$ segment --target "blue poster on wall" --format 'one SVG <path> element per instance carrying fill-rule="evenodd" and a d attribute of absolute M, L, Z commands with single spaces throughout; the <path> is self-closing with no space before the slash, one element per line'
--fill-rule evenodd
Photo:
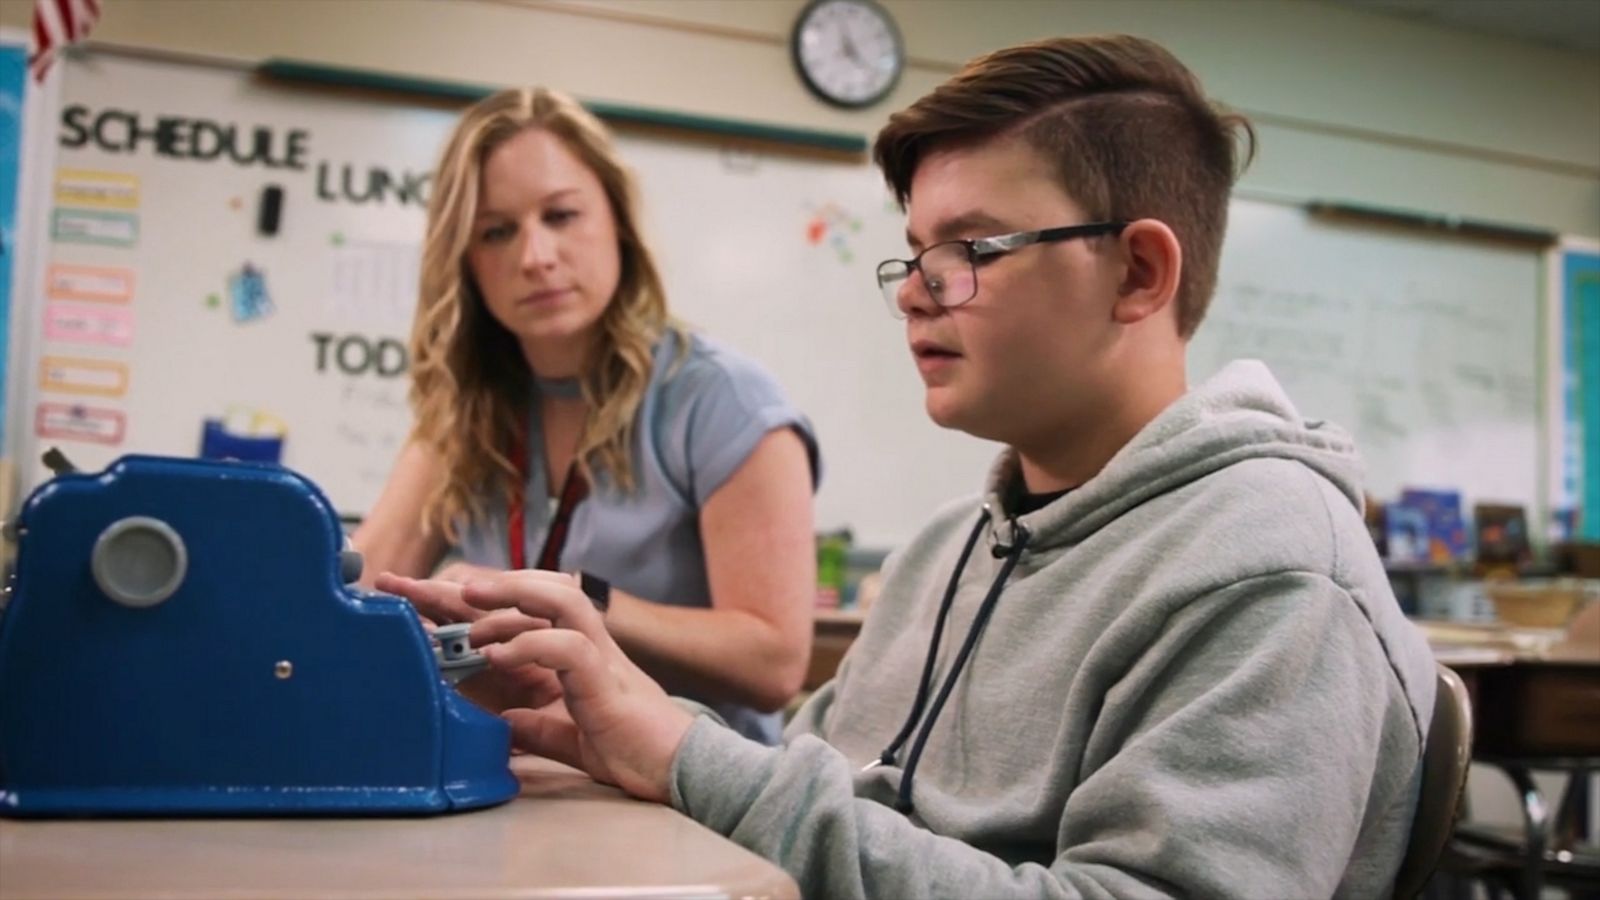
<path fill-rule="evenodd" d="M 23 117 L 23 99 L 27 75 L 26 48 L 16 45 L 0 44 L 0 446 L 5 446 L 7 411 L 5 405 L 11 306 L 10 292 L 14 270 L 13 261 L 16 250 L 16 224 L 18 187 L 21 156 Z"/>
<path fill-rule="evenodd" d="M 1579 511 L 1578 538 L 1591 541 L 1600 540 L 1600 254 L 1569 249 L 1562 255 L 1562 298 L 1565 315 L 1566 344 L 1563 367 L 1566 393 L 1564 430 L 1568 441 L 1563 456 L 1566 496 L 1576 496 Z"/>

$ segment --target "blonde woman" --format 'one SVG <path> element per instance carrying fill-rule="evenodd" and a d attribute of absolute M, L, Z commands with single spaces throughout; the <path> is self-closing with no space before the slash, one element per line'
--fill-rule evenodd
<path fill-rule="evenodd" d="M 464 112 L 446 146 L 434 180 L 423 258 L 421 292 L 412 335 L 414 427 L 381 496 L 352 539 L 366 559 L 365 577 L 392 591 L 430 573 L 453 550 L 462 558 L 437 573 L 444 582 L 463 582 L 508 568 L 580 572 L 619 647 L 672 690 L 709 704 L 744 734 L 772 744 L 779 735 L 778 711 L 798 692 L 808 662 L 815 575 L 811 497 L 819 465 L 812 427 L 762 369 L 671 319 L 656 266 L 640 232 L 633 177 L 617 157 L 605 126 L 572 99 L 553 90 L 521 88 L 492 95 Z M 478 690 L 491 706 L 527 705 L 535 678 Z M 471 608 L 442 596 L 443 607 L 473 618 Z"/>

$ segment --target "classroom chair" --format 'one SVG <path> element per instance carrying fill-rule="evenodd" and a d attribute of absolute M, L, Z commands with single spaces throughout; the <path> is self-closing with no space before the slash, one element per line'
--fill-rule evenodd
<path fill-rule="evenodd" d="M 1455 671 L 1437 664 L 1437 686 L 1435 704 L 1424 750 L 1421 790 L 1408 844 L 1396 877 L 1393 896 L 1399 900 L 1408 900 L 1419 895 L 1431 876 L 1454 829 L 1459 803 L 1464 789 L 1471 756 L 1473 729 L 1470 701 L 1464 684 Z"/>
<path fill-rule="evenodd" d="M 1501 758 L 1480 756 L 1477 761 L 1500 768 L 1511 779 L 1522 801 L 1523 825 L 1520 829 L 1463 822 L 1452 839 L 1442 868 L 1483 884 L 1492 900 L 1508 895 L 1524 900 L 1539 900 L 1547 887 L 1564 890 L 1572 898 L 1600 898 L 1600 850 L 1586 840 L 1585 817 L 1589 780 L 1600 768 L 1600 757 Z M 1534 770 L 1567 772 L 1569 781 L 1553 815 L 1531 777 Z"/>

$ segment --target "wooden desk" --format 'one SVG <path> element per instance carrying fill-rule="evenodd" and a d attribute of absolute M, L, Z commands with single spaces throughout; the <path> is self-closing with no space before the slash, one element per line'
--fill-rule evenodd
<path fill-rule="evenodd" d="M 331 898 L 447 897 L 452 898 L 713 898 L 717 897 L 798 898 L 797 885 L 780 869 L 667 807 L 636 801 L 571 769 L 534 757 L 515 757 L 512 766 L 522 783 L 521 797 L 498 808 L 447 816 L 405 819 L 0 820 L 0 898 L 224 898 Z"/>
<path fill-rule="evenodd" d="M 1460 673 L 1472 699 L 1475 719 L 1474 753 L 1502 757 L 1600 756 L 1600 647 L 1562 641 L 1562 633 L 1420 621 L 1440 662 Z"/>
<path fill-rule="evenodd" d="M 1481 667 L 1471 672 L 1477 725 L 1474 753 L 1508 757 L 1575 756 L 1600 757 L 1600 661 L 1518 660 L 1504 666 Z"/>
<path fill-rule="evenodd" d="M 1595 849 L 1586 839 L 1590 833 L 1587 803 L 1589 776 L 1600 764 L 1600 642 L 1589 636 L 1497 627 L 1421 622 L 1440 662 L 1460 674 L 1472 697 L 1475 763 L 1495 766 L 1510 779 L 1520 799 L 1522 826 L 1508 828 L 1469 820 L 1458 824 L 1441 869 L 1454 875 L 1493 876 L 1515 886 L 1520 897 L 1541 897 L 1547 878 L 1565 879 L 1571 871 L 1593 871 Z M 1568 773 L 1569 777 L 1558 807 L 1550 805 L 1533 775 L 1535 771 Z"/>

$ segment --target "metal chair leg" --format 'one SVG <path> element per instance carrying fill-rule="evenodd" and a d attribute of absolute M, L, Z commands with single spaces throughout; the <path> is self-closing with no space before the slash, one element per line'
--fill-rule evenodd
<path fill-rule="evenodd" d="M 1571 773 L 1553 821 L 1554 849 L 1569 849 L 1588 840 L 1588 808 L 1590 771 L 1579 770 Z"/>
<path fill-rule="evenodd" d="M 1502 766 L 1521 795 L 1525 829 L 1524 846 L 1524 867 L 1521 880 L 1520 900 L 1539 900 L 1543 884 L 1543 862 L 1548 839 L 1550 817 L 1548 808 L 1530 773 L 1521 766 Z"/>

